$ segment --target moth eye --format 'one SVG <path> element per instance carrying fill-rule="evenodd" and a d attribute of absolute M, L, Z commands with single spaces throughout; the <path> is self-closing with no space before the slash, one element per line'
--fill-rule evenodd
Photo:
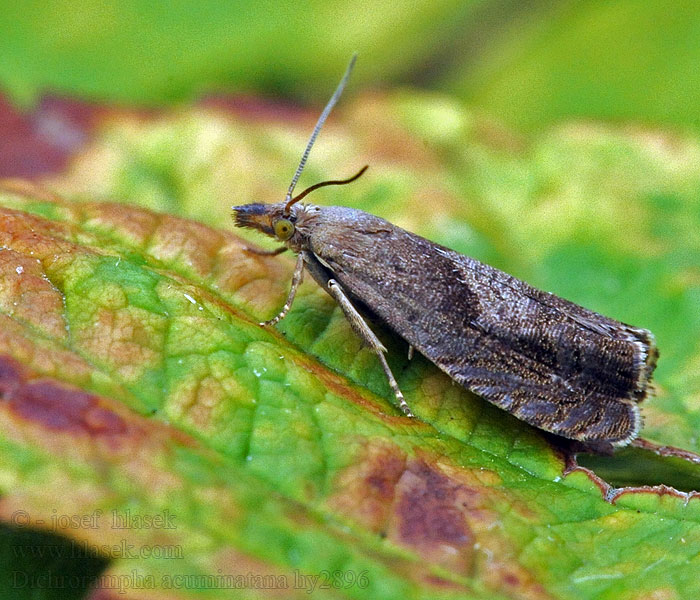
<path fill-rule="evenodd" d="M 281 240 L 284 241 L 288 240 L 293 234 L 295 230 L 295 226 L 290 220 L 286 219 L 279 219 L 274 225 L 274 229 L 276 237 Z"/>

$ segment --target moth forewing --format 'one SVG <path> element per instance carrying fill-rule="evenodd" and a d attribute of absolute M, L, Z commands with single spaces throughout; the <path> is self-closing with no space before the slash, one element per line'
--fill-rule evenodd
<path fill-rule="evenodd" d="M 350 297 L 360 301 L 401 337 L 464 386 L 533 425 L 554 433 L 578 440 L 603 440 L 622 445 L 637 435 L 640 424 L 637 402 L 646 397 L 657 354 L 651 333 L 608 318 L 533 287 L 501 271 L 398 228 L 383 219 L 352 209 L 330 207 L 322 209 L 313 232 L 308 237 L 312 251 L 326 263 Z M 339 244 L 337 230 L 352 229 Z"/>

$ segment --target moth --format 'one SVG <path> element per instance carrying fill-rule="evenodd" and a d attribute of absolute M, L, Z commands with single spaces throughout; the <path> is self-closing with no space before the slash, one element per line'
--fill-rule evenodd
<path fill-rule="evenodd" d="M 320 182 L 293 197 L 294 189 L 321 127 L 345 87 L 355 62 L 354 55 L 344 76 L 318 120 L 283 202 L 272 204 L 254 203 L 233 207 L 236 226 L 256 229 L 284 244 L 274 251 L 257 253 L 277 254 L 289 249 L 298 255 L 289 295 L 279 315 L 261 325 L 274 325 L 288 314 L 305 270 L 337 301 L 356 334 L 376 353 L 402 412 L 409 417 L 413 415 L 386 360 L 386 350 L 361 313 L 376 318 L 417 350 L 462 386 L 537 428 L 597 448 L 624 446 L 637 437 L 642 421 L 638 404 L 651 393 L 650 383 L 658 355 L 652 332 L 619 322 L 532 286 L 508 274 L 400 228 L 379 217 L 353 208 L 299 203 L 305 196 L 319 187 L 350 183 L 363 174 L 367 167 L 349 179 Z"/>

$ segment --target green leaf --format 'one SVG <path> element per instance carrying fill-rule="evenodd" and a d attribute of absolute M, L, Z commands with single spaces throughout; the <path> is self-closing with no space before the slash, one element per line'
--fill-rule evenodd
<path fill-rule="evenodd" d="M 290 315 L 273 329 L 258 326 L 283 305 L 294 264 L 290 257 L 261 257 L 244 251 L 250 242 L 223 228 L 231 204 L 281 199 L 308 132 L 304 126 L 251 123 L 206 110 L 147 120 L 115 120 L 66 175 L 47 183 L 59 196 L 29 184 L 7 183 L 0 194 L 0 415 L 2 520 L 18 527 L 47 530 L 100 549 L 111 561 L 102 585 L 176 590 L 183 597 L 213 596 L 235 587 L 237 597 L 259 597 L 286 584 L 282 597 L 305 597 L 316 576 L 317 598 L 598 598 L 693 597 L 700 544 L 700 506 L 696 495 L 666 487 L 610 488 L 583 468 L 564 475 L 564 461 L 539 432 L 458 387 L 421 356 L 407 361 L 405 342 L 378 327 L 399 383 L 419 420 L 400 416 L 376 358 L 360 344 L 334 302 L 311 281 L 304 282 Z M 646 404 L 644 437 L 697 450 L 700 347 L 699 202 L 700 144 L 697 139 L 573 124 L 525 141 L 482 121 L 444 98 L 413 94 L 359 99 L 325 129 L 302 181 L 342 177 L 369 161 L 371 171 L 354 185 L 316 193 L 315 202 L 358 206 L 611 316 L 654 330 L 661 350 L 657 397 Z M 644 453 L 634 448 L 617 457 L 596 459 L 597 474 L 613 474 L 618 484 L 649 484 L 637 470 Z M 697 469 L 659 459 L 655 468 L 685 490 L 697 480 Z"/>

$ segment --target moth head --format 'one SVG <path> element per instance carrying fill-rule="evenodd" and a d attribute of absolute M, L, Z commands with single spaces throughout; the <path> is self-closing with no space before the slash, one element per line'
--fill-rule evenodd
<path fill-rule="evenodd" d="M 236 226 L 256 229 L 282 242 L 288 242 L 294 235 L 300 226 L 304 229 L 303 225 L 313 219 L 313 215 L 318 209 L 310 205 L 298 204 L 298 202 L 311 192 L 321 187 L 332 185 L 342 185 L 355 181 L 369 168 L 365 165 L 359 172 L 352 177 L 344 180 L 333 180 L 321 182 L 311 186 L 293 198 L 287 198 L 285 202 L 274 204 L 267 204 L 255 203 L 232 207 L 235 222 Z"/>
<path fill-rule="evenodd" d="M 285 203 L 271 204 L 254 203 L 233 207 L 233 216 L 236 226 L 255 229 L 280 241 L 288 241 L 295 232 L 296 210 L 285 215 Z"/>

